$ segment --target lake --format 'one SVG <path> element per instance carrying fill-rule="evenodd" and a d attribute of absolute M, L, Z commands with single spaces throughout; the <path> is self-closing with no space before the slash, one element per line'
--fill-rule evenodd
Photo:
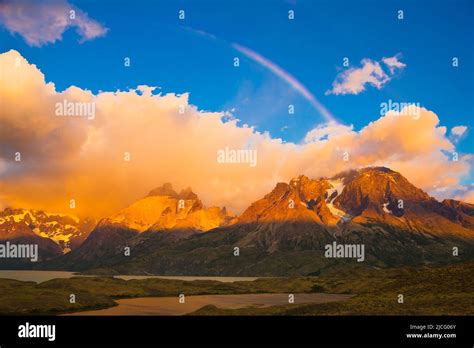
<path fill-rule="evenodd" d="M 13 270 L 0 270 L 0 278 L 14 279 L 21 281 L 31 281 L 39 283 L 53 279 L 62 278 L 70 278 L 76 276 L 93 277 L 93 275 L 80 275 L 73 272 L 59 271 Z M 172 279 L 189 281 L 196 280 L 212 280 L 224 282 L 247 281 L 252 281 L 258 278 L 256 277 L 212 277 L 190 276 L 153 276 L 117 275 L 113 277 L 126 280 L 135 279 L 162 278 L 160 279 Z"/>
<path fill-rule="evenodd" d="M 247 307 L 265 307 L 288 304 L 288 294 L 244 294 L 242 295 L 212 295 L 186 296 L 185 303 L 179 303 L 178 297 L 152 297 L 116 300 L 118 306 L 100 310 L 87 311 L 68 314 L 78 316 L 90 315 L 94 316 L 155 315 L 182 315 L 190 313 L 210 304 L 223 309 L 235 309 Z M 315 303 L 313 304 L 348 300 L 355 295 L 337 294 L 311 293 L 304 293 L 300 294 L 295 294 L 294 303 L 296 304 Z"/>

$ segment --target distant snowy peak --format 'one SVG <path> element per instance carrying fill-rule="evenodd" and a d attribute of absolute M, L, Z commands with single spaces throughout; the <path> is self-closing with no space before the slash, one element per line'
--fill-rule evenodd
<path fill-rule="evenodd" d="M 90 219 L 81 219 L 73 215 L 62 214 L 58 213 L 50 213 L 36 210 L 18 209 L 7 208 L 0 212 L 0 239 L 13 239 L 19 237 L 26 237 L 34 235 L 52 240 L 66 253 L 78 246 L 85 240 L 94 226 L 95 222 Z"/>

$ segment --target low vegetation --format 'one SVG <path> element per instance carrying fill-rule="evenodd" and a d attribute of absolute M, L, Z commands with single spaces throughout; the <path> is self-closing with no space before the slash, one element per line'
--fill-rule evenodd
<path fill-rule="evenodd" d="M 0 315 L 58 314 L 106 308 L 116 305 L 115 299 L 141 297 L 177 296 L 181 293 L 188 295 L 278 293 L 317 293 L 352 294 L 357 295 L 346 301 L 318 304 L 292 304 L 262 308 L 251 307 L 231 310 L 218 308 L 211 305 L 203 307 L 190 315 L 474 315 L 474 261 L 450 266 L 391 269 L 354 270 L 316 277 L 272 278 L 261 278 L 254 281 L 241 281 L 230 283 L 207 280 L 186 281 L 169 279 L 154 279 L 126 280 L 110 277 L 75 277 L 68 279 L 55 279 L 38 284 L 0 278 Z M 403 295 L 404 304 L 398 303 L 398 295 Z M 70 303 L 71 294 L 75 295 L 76 303 Z"/>

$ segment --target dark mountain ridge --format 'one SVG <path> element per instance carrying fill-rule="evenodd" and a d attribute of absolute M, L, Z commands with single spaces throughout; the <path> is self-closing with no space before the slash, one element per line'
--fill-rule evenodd
<path fill-rule="evenodd" d="M 119 220 L 125 216 L 129 218 L 142 211 L 143 201 L 132 209 L 126 207 L 127 214 L 102 220 L 80 248 L 41 266 L 48 268 L 95 272 L 101 271 L 133 274 L 200 275 L 309 275 L 350 267 L 385 267 L 427 264 L 441 264 L 460 261 L 474 257 L 474 205 L 453 200 L 439 202 L 413 185 L 400 174 L 387 168 L 375 167 L 342 173 L 331 178 L 310 179 L 302 175 L 286 183 L 278 183 L 272 191 L 252 204 L 237 218 L 218 208 L 211 215 L 214 226 L 206 230 L 209 214 L 196 220 L 196 214 L 205 210 L 196 195 L 187 189 L 186 196 L 190 207 L 179 224 L 173 214 L 173 223 L 169 229 L 166 224 L 166 214 L 155 214 L 146 230 L 133 229 L 128 221 Z M 333 243 L 364 245 L 365 251 L 364 263 L 351 258 L 329 258 L 325 256 L 325 247 Z M 173 201 L 166 209 L 178 214 L 179 195 L 167 184 L 144 197 L 158 197 L 162 208 L 163 199 Z M 129 248 L 130 254 L 125 256 L 124 249 Z"/>

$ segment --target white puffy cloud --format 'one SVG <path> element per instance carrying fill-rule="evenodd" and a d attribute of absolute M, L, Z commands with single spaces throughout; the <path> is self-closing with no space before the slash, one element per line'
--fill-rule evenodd
<path fill-rule="evenodd" d="M 304 139 L 304 143 L 309 143 L 328 139 L 342 135 L 352 131 L 354 126 L 348 126 L 344 125 L 334 122 L 329 122 L 329 123 L 317 126 L 307 133 Z"/>
<path fill-rule="evenodd" d="M 330 90 L 326 91 L 325 95 L 333 94 L 337 95 L 352 94 L 358 94 L 366 90 L 368 84 L 378 89 L 380 89 L 388 82 L 392 79 L 397 70 L 401 70 L 407 66 L 398 60 L 399 54 L 392 57 L 382 59 L 382 63 L 386 65 L 389 71 L 384 70 L 380 62 L 369 59 L 362 59 L 360 68 L 350 68 L 337 75 Z"/>
<path fill-rule="evenodd" d="M 467 126 L 459 125 L 461 126 L 456 126 L 451 129 L 451 137 L 452 137 L 454 141 L 458 141 L 466 132 L 467 130 Z"/>
<path fill-rule="evenodd" d="M 394 55 L 396 56 L 385 58 L 385 56 L 382 60 L 389 69 L 391 74 L 393 74 L 396 70 L 397 69 L 402 69 L 406 67 L 406 64 L 403 63 L 399 61 L 399 55 Z"/>
<path fill-rule="evenodd" d="M 13 34 L 18 34 L 22 36 L 28 45 L 38 47 L 49 43 L 53 43 L 61 39 L 64 32 L 71 27 L 75 27 L 81 42 L 89 40 L 105 35 L 108 29 L 98 22 L 88 17 L 86 13 L 64 0 L 46 0 L 42 1 L 26 0 L 5 0 L 0 3 L 0 23 L 6 27 Z M 74 11 L 74 16 L 71 16 L 71 11 Z"/>
<path fill-rule="evenodd" d="M 310 130 L 301 144 L 287 143 L 247 126 L 242 126 L 226 112 L 203 112 L 189 102 L 189 94 L 154 94 L 153 87 L 143 86 L 128 91 L 102 92 L 96 94 L 73 86 L 59 93 L 53 83 L 46 83 L 44 76 L 39 69 L 22 58 L 17 51 L 0 54 L 0 98 L 2 105 L 0 112 L 0 202 L 3 206 L 8 205 L 69 213 L 69 199 L 76 199 L 76 214 L 103 217 L 129 204 L 164 182 L 171 182 L 179 189 L 190 185 L 206 205 L 226 205 L 231 211 L 240 212 L 252 202 L 269 192 L 278 181 L 286 181 L 301 174 L 316 177 L 333 175 L 339 171 L 373 165 L 385 165 L 400 172 L 416 185 L 441 198 L 450 196 L 453 188 L 458 189 L 462 178 L 471 172 L 472 156 L 468 154 L 460 156 L 458 161 L 452 161 L 450 155 L 454 148 L 436 114 L 420 107 L 418 118 L 404 116 L 403 110 L 399 113 L 391 111 L 357 131 L 353 127 L 332 123 Z M 254 168 L 245 163 L 217 163 L 217 151 L 227 148 L 234 149 L 252 149 L 257 151 L 257 164 Z M 65 101 L 95 104 L 95 118 L 55 116 L 56 104 Z M 14 162 L 15 152 L 21 152 L 21 162 Z M 130 161 L 124 160 L 126 152 L 130 154 Z M 344 153 L 349 154 L 349 161 L 344 161 Z"/>

